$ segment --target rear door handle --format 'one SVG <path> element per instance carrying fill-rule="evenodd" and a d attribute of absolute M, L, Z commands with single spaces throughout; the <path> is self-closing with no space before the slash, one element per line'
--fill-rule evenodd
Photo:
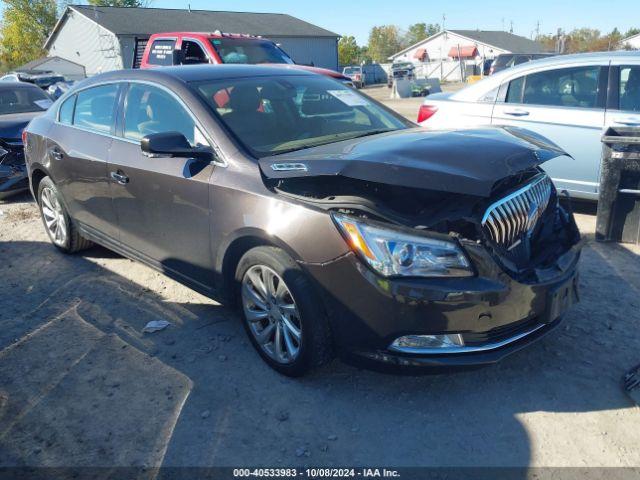
<path fill-rule="evenodd" d="M 110 174 L 111 178 L 121 185 L 125 185 L 129 183 L 129 177 L 127 177 L 124 173 L 119 170 L 116 172 L 111 172 Z"/>
<path fill-rule="evenodd" d="M 504 113 L 508 115 L 520 117 L 521 116 L 527 116 L 529 115 L 529 111 L 521 109 L 514 109 L 510 110 L 505 110 Z"/>

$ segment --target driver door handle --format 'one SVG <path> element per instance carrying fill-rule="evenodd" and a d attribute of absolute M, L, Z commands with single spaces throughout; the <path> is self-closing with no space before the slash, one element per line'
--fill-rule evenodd
<path fill-rule="evenodd" d="M 512 109 L 508 110 L 503 111 L 505 114 L 518 117 L 523 116 L 527 116 L 529 115 L 529 111 L 521 109 Z"/>
<path fill-rule="evenodd" d="M 121 185 L 125 185 L 129 183 L 129 177 L 126 176 L 122 171 L 118 170 L 118 171 L 110 173 L 111 178 Z"/>

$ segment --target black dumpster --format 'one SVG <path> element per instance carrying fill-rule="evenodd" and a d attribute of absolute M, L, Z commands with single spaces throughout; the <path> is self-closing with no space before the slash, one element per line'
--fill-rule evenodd
<path fill-rule="evenodd" d="M 610 241 L 640 244 L 640 127 L 612 127 L 607 130 L 602 138 L 603 147 L 596 229 L 596 239 L 602 241 Z"/>

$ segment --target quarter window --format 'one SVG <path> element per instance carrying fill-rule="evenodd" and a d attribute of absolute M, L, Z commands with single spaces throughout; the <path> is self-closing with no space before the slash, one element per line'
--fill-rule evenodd
<path fill-rule="evenodd" d="M 619 88 L 620 96 L 620 109 L 625 111 L 640 112 L 640 66 L 632 66 L 628 67 L 620 67 L 620 84 Z"/>
<path fill-rule="evenodd" d="M 76 94 L 64 101 L 59 110 L 59 120 L 61 123 L 70 125 L 73 121 L 73 117 L 76 98 Z"/>
<path fill-rule="evenodd" d="M 111 84 L 91 88 L 78 92 L 73 119 L 73 124 L 77 126 L 87 128 L 101 132 L 110 133 L 114 122 L 114 113 L 117 94 L 119 88 L 117 84 Z"/>
<path fill-rule="evenodd" d="M 176 41 L 173 39 L 160 39 L 154 41 L 149 51 L 148 60 L 148 64 L 166 66 L 173 65 L 173 53 Z"/>
<path fill-rule="evenodd" d="M 131 84 L 126 98 L 125 111 L 125 121 L 124 136 L 129 139 L 138 141 L 145 136 L 156 133 L 171 132 L 180 132 L 185 136 L 191 145 L 206 144 L 193 119 L 179 102 L 169 94 L 163 90 L 149 85 Z"/>
<path fill-rule="evenodd" d="M 596 108 L 598 99 L 598 87 L 600 67 L 579 67 L 545 71 L 532 74 L 512 81 L 506 99 L 507 103 L 519 103 L 537 105 L 557 106 L 581 108 Z M 519 92 L 519 84 L 524 79 L 524 87 L 520 96 Z"/>

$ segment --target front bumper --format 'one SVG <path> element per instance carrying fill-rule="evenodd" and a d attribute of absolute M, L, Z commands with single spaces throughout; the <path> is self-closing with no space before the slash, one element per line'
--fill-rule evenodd
<path fill-rule="evenodd" d="M 560 323 L 563 313 L 577 298 L 577 265 L 580 254 L 580 246 L 576 245 L 562 256 L 541 278 L 547 278 L 545 282 L 530 284 L 521 283 L 507 274 L 481 245 L 465 245 L 478 271 L 478 275 L 471 278 L 417 279 L 385 279 L 373 273 L 352 253 L 328 263 L 305 266 L 317 283 L 322 294 L 338 350 L 346 357 L 370 367 L 387 369 L 400 367 L 410 370 L 421 369 L 466 368 L 492 364 L 539 339 Z M 389 348 L 394 340 L 405 335 L 437 335 L 460 334 L 465 340 L 465 348 L 434 354 L 399 352 Z"/>
<path fill-rule="evenodd" d="M 2 199 L 20 192 L 25 191 L 29 188 L 27 169 L 24 160 L 22 145 L 21 143 L 7 143 L 0 141 L 0 148 L 7 153 L 0 157 L 0 199 Z"/>

